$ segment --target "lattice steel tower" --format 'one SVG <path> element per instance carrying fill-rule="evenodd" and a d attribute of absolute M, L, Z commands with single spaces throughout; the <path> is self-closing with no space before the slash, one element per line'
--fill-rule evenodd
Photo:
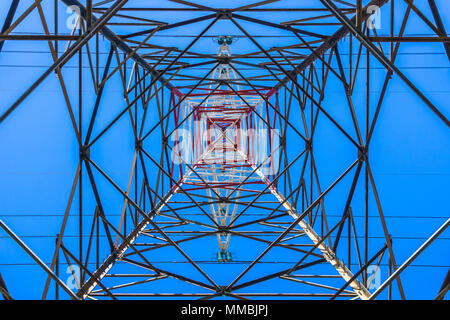
<path fill-rule="evenodd" d="M 450 58 L 449 38 L 435 0 L 419 1 L 360 0 L 346 1 L 248 1 L 236 8 L 219 8 L 180 0 L 164 1 L 114 0 L 106 1 L 78 0 L 12 2 L 4 11 L 4 22 L 0 40 L 0 58 L 21 44 L 26 52 L 28 43 L 45 44 L 46 68 L 19 94 L 1 100 L 0 126 L 14 126 L 15 116 L 28 100 L 40 95 L 37 89 L 45 84 L 58 91 L 51 99 L 43 98 L 39 104 L 64 105 L 67 118 L 60 120 L 74 132 L 67 140 L 77 168 L 69 186 L 53 197 L 69 197 L 63 214 L 58 216 L 55 237 L 38 249 L 15 232 L 16 226 L 0 218 L 1 228 L 45 270 L 47 278 L 38 295 L 44 299 L 196 298 L 344 298 L 349 299 L 408 298 L 408 291 L 400 275 L 448 226 L 450 221 L 444 211 L 440 226 L 421 240 L 422 246 L 398 246 L 383 209 L 383 193 L 371 168 L 372 155 L 377 153 L 370 145 L 389 97 L 391 81 L 401 84 L 445 133 L 435 139 L 440 143 L 449 143 L 448 108 L 419 87 L 395 62 L 408 43 L 433 43 L 446 64 Z M 11 298 L 8 272 L 2 271 L 0 287 L 4 299 Z M 449 288 L 449 278 L 444 271 L 440 290 L 431 294 L 442 300 Z M 422 24 L 408 34 L 407 21 L 413 17 Z M 23 201 L 35 202 L 32 207 L 38 209 L 40 204 L 26 194 Z M 0 144 L 8 144 L 3 135 Z"/>

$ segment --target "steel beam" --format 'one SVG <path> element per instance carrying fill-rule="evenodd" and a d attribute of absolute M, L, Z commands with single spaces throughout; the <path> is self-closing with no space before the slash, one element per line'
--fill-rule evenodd
<path fill-rule="evenodd" d="M 19 0 L 12 0 L 12 2 L 6 18 L 4 23 L 0 34 L 2 34 L 9 28 L 11 24 L 18 6 L 19 2 Z M 1 53 L 4 43 L 4 39 L 3 41 L 0 37 L 0 51 Z"/>
<path fill-rule="evenodd" d="M 143 220 L 135 227 L 121 244 L 115 249 L 111 253 L 102 264 L 82 286 L 77 294 L 78 298 L 85 299 L 97 285 L 101 281 L 116 262 L 121 259 L 130 246 L 145 229 L 150 224 L 149 220 L 159 213 L 166 204 L 181 187 L 184 183 L 194 171 L 193 168 L 187 172 L 179 183 L 167 193 L 165 197 L 157 204 L 155 206 L 147 216 L 144 216 Z M 211 149 L 198 160 L 201 161 L 209 155 L 213 150 Z"/>
<path fill-rule="evenodd" d="M 441 33 L 441 35 L 439 36 L 447 37 L 446 29 L 445 28 L 438 9 L 436 5 L 435 0 L 428 0 L 429 5 L 433 15 L 437 28 Z M 443 45 L 447 54 L 449 60 L 450 62 L 450 43 L 446 41 Z"/>
<path fill-rule="evenodd" d="M 370 297 L 370 293 L 360 282 L 337 256 L 334 250 L 327 246 L 323 240 L 303 218 L 299 220 L 298 224 L 301 228 L 322 253 L 325 260 L 332 265 L 341 276 L 362 300 L 366 300 Z M 270 191 L 283 206 L 295 221 L 301 218 L 301 214 L 298 213 L 294 206 L 293 207 L 274 186 L 270 186 L 270 182 L 260 169 L 253 165 L 252 168 L 264 183 L 269 186 Z M 246 156 L 240 152 L 244 157 Z"/>

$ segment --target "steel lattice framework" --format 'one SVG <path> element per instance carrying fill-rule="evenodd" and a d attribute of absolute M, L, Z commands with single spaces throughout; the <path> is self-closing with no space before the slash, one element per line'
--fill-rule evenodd
<path fill-rule="evenodd" d="M 20 15 L 16 14 L 20 0 L 12 0 L 0 36 L 0 56 L 4 45 L 14 41 L 39 41 L 47 43 L 53 63 L 31 86 L 10 105 L 0 110 L 1 126 L 48 77 L 56 77 L 67 108 L 79 152 L 78 164 L 50 264 L 45 263 L 0 219 L 1 226 L 48 274 L 41 298 L 48 299 L 52 281 L 56 283 L 55 298 L 64 290 L 73 299 L 184 297 L 206 299 L 224 296 L 237 299 L 283 297 L 374 299 L 387 287 L 388 297 L 408 298 L 399 274 L 449 226 L 449 218 L 404 264 L 397 259 L 369 159 L 370 143 L 392 78 L 396 77 L 448 128 L 450 123 L 443 112 L 395 64 L 399 48 L 403 42 L 440 43 L 450 60 L 450 45 L 436 0 L 426 0 L 432 19 L 411 0 L 399 0 L 407 9 L 398 9 L 393 0 L 351 1 L 287 1 L 286 7 L 270 7 L 281 0 L 255 2 L 236 8 L 217 8 L 181 0 L 172 0 L 160 7 L 152 7 L 152 1 L 122 0 L 99 1 L 85 0 L 27 1 L 28 8 Z M 329 122 L 353 149 L 353 161 L 330 183 L 321 182 L 313 150 L 319 121 Z M 126 183 L 104 168 L 96 147 L 126 117 L 130 130 L 123 133 L 133 141 L 134 149 Z M 349 129 L 330 113 L 326 98 L 327 82 L 336 81 L 347 102 L 345 115 L 354 125 Z M 120 112 L 107 122 L 98 123 L 105 106 L 105 90 L 112 81 L 121 87 Z M 222 37 L 205 52 L 196 44 L 227 26 L 238 31 L 253 49 L 243 52 L 231 37 Z M 184 48 L 164 46 L 153 40 L 171 31 L 177 33 L 186 28 L 199 30 Z M 259 31 L 276 30 L 295 38 L 295 42 L 288 45 L 269 47 L 252 32 L 255 26 Z M 343 183 L 347 189 L 337 218 L 327 215 L 327 200 L 330 193 Z M 424 23 L 433 36 L 404 36 L 407 23 L 413 14 Z M 34 13 L 38 14 L 42 34 L 18 34 L 13 31 Z M 373 27 L 374 16 L 381 8 L 390 15 L 389 36 L 379 36 Z M 58 30 L 58 22 L 68 18 L 57 15 L 66 6 L 76 12 L 76 20 L 70 35 Z M 370 288 L 375 274 L 368 271 L 369 266 L 379 266 L 384 259 L 389 265 L 389 273 L 375 291 Z M 79 289 L 72 291 L 60 277 L 59 265 L 62 260 L 69 265 Z M 260 268 L 267 259 L 278 260 L 286 255 L 297 261 L 287 268 Z M 378 63 L 385 70 L 381 84 L 370 83 L 371 61 Z M 168 23 L 157 20 L 166 14 L 193 13 L 194 18 Z M 368 232 L 374 224 L 381 228 L 384 238 L 374 243 Z M 365 88 L 365 101 L 356 103 L 353 94 L 360 81 Z M 297 16 L 297 20 L 272 22 L 267 17 L 271 14 Z M 369 223 L 369 200 L 374 198 L 378 219 Z M 443 299 L 450 286 L 448 274 L 436 299 Z M 72 77 L 64 74 L 69 62 L 77 64 L 78 73 Z M 356 221 L 352 208 L 357 200 L 365 218 Z M 70 91 L 71 81 L 90 88 L 77 91 L 77 98 Z M 5 299 L 12 298 L 0 275 L 0 290 Z M 109 203 L 113 194 L 123 203 L 112 210 Z M 90 200 L 96 204 L 92 216 L 84 215 Z M 69 219 L 74 203 L 78 204 L 78 220 Z M 79 232 L 75 240 L 64 235 L 69 227 Z M 372 98 L 371 85 L 381 85 L 380 95 Z M 217 263 L 203 265 L 201 261 L 211 261 L 211 252 L 217 252 Z M 349 41 L 352 54 L 347 57 L 340 53 Z M 102 46 L 109 48 L 106 57 L 99 56 Z M 275 284 L 274 280 L 288 283 L 290 289 Z M 94 96 L 93 103 L 84 101 L 88 93 Z M 170 262 L 166 267 L 157 260 L 162 257 Z M 359 185 L 363 198 L 354 199 Z M 233 241 L 247 248 L 243 251 L 233 246 Z M 50 28 L 50 13 L 56 23 Z M 394 17 L 400 21 L 399 28 L 393 23 Z"/>

